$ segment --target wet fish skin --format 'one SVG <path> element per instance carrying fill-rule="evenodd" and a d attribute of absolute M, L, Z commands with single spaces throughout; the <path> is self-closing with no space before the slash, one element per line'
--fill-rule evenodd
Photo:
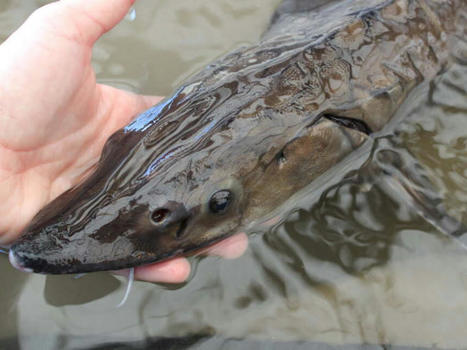
<path fill-rule="evenodd" d="M 316 9 L 278 12 L 271 27 L 259 44 L 238 50 L 213 63 L 183 86 L 170 98 L 140 115 L 135 121 L 112 136 L 107 142 L 95 173 L 82 184 L 64 194 L 40 211 L 11 249 L 11 260 L 16 266 L 36 272 L 58 274 L 120 269 L 159 261 L 205 247 L 259 221 L 288 198 L 328 170 L 368 139 L 369 135 L 382 129 L 411 90 L 423 81 L 432 79 L 448 63 L 453 37 L 465 38 L 466 2 L 458 0 L 333 1 Z"/>

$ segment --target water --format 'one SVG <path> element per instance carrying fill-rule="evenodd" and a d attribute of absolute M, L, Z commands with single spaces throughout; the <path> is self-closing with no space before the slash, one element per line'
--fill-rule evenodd
<path fill-rule="evenodd" d="M 122 308 L 115 308 L 125 293 L 125 282 L 106 273 L 89 274 L 77 279 L 67 276 L 31 276 L 12 270 L 5 256 L 0 255 L 0 273 L 4 287 L 0 289 L 0 348 L 20 345 L 22 349 L 96 347 L 109 342 L 135 342 L 163 337 L 183 337 L 186 344 L 197 343 L 191 348 L 250 348 L 265 341 L 276 342 L 283 348 L 291 348 L 294 341 L 337 344 L 385 344 L 446 348 L 463 348 L 467 346 L 465 327 L 467 323 L 467 254 L 456 241 L 446 237 L 418 214 L 415 209 L 364 168 L 342 179 L 344 173 L 338 174 L 290 215 L 287 220 L 267 233 L 251 236 L 249 249 L 243 257 L 234 261 L 226 261 L 213 257 L 193 259 L 194 271 L 188 283 L 172 286 L 136 282 L 128 301 Z M 245 43 L 256 41 L 266 26 L 277 0 L 249 1 L 207 0 L 188 2 L 138 0 L 134 21 L 130 16 L 112 32 L 101 40 L 94 51 L 94 65 L 100 82 L 145 94 L 166 95 L 188 76 L 219 55 Z M 370 164 L 377 163 L 378 153 L 389 150 L 419 162 L 437 190 L 451 216 L 467 224 L 467 101 L 466 97 L 467 67 L 458 62 L 429 88 L 419 90 L 400 113 L 409 115 L 394 134 L 381 136 L 374 146 Z M 0 3 L 0 38 L 5 38 L 32 10 L 46 2 L 10 0 Z M 359 164 L 364 163 L 369 154 L 355 154 Z"/>

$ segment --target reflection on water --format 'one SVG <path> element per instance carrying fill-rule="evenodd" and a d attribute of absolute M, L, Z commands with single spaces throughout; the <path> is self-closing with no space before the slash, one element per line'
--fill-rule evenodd
<path fill-rule="evenodd" d="M 466 97 L 467 67 L 460 48 L 457 63 L 437 79 L 436 83 L 412 98 L 409 108 L 400 112 L 409 116 L 394 134 L 381 136 L 374 145 L 368 162 L 368 152 L 355 155 L 363 165 L 335 172 L 335 180 L 314 184 L 313 195 L 296 207 L 284 222 L 265 233 L 251 236 L 249 251 L 240 260 L 224 261 L 213 257 L 192 259 L 196 270 L 189 283 L 176 286 L 161 286 L 137 282 L 127 303 L 121 310 L 115 308 L 123 296 L 125 287 L 116 278 L 104 273 L 90 274 L 76 280 L 69 276 L 50 277 L 25 275 L 10 268 L 5 257 L 0 256 L 0 273 L 5 287 L 0 292 L 3 313 L 0 321 L 0 344 L 20 344 L 23 349 L 99 347 L 109 342 L 134 342 L 135 347 L 147 345 L 142 339 L 166 338 L 157 344 L 166 349 L 178 338 L 178 348 L 251 348 L 260 346 L 284 348 L 319 348 L 323 343 L 340 344 L 393 344 L 413 346 L 461 348 L 467 345 L 465 326 L 467 322 L 467 256 L 461 245 L 432 226 L 404 196 L 388 184 L 389 175 L 377 171 L 384 166 L 399 168 L 381 163 L 378 157 L 388 150 L 408 162 L 420 164 L 434 188 L 418 188 L 434 195 L 433 206 L 441 201 L 451 217 L 467 223 L 467 101 Z M 167 94 L 185 77 L 222 53 L 249 40 L 257 40 L 278 0 L 248 1 L 209 0 L 186 2 L 140 0 L 136 6 L 135 21 L 127 20 L 101 41 L 96 49 L 94 62 L 100 81 L 147 94 Z M 0 35 L 6 37 L 28 13 L 45 1 L 11 1 L 0 4 Z M 402 174 L 401 181 L 416 181 Z M 347 345 L 343 349 L 359 348 Z"/>

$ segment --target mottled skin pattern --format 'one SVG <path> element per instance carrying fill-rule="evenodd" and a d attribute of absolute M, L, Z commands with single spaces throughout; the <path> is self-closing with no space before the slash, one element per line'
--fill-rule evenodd
<path fill-rule="evenodd" d="M 447 63 L 452 40 L 465 37 L 466 4 L 464 0 L 376 0 L 334 1 L 322 6 L 323 1 L 286 0 L 276 14 L 272 26 L 259 44 L 237 50 L 209 66 L 185 85 L 172 97 L 142 114 L 139 118 L 109 139 L 96 172 L 81 185 L 58 198 L 39 213 L 12 249 L 19 264 L 42 273 L 74 273 L 125 268 L 161 260 L 198 249 L 258 223 L 283 202 L 345 157 L 364 142 L 371 133 L 382 129 L 411 90 L 424 80 L 431 80 Z M 224 214 L 215 214 L 209 208 L 210 197 L 219 190 L 230 190 L 233 199 Z M 164 219 L 157 223 L 151 218 L 162 210 Z"/>

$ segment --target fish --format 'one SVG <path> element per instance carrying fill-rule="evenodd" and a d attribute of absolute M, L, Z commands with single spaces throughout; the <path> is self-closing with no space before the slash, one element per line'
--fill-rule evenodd
<path fill-rule="evenodd" d="M 373 0 L 329 1 L 285 0 L 276 11 L 269 27 L 257 44 L 240 48 L 216 60 L 186 82 L 170 97 L 136 117 L 131 123 L 111 136 L 106 143 L 95 171 L 83 182 L 55 199 L 36 215 L 10 249 L 10 261 L 15 267 L 32 272 L 50 274 L 81 273 L 129 268 L 192 253 L 260 223 L 276 208 L 343 160 L 384 129 L 412 90 L 424 82 L 430 81 L 449 64 L 451 51 L 457 40 L 465 40 L 466 3 L 462 0 Z"/>

